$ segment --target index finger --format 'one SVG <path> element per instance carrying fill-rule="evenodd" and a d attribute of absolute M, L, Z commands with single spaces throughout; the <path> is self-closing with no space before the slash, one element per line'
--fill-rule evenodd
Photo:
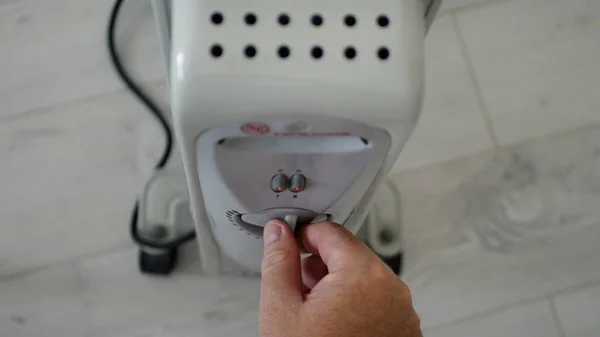
<path fill-rule="evenodd" d="M 377 257 L 361 240 L 342 226 L 338 224 L 330 222 L 322 222 L 305 226 L 300 229 L 300 239 L 306 251 L 311 254 L 320 256 L 330 273 L 351 266 L 355 266 L 363 262 L 367 262 Z"/>

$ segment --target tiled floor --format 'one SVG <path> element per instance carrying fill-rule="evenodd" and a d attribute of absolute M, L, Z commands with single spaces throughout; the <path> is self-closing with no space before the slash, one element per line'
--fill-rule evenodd
<path fill-rule="evenodd" d="M 595 94 L 600 81 L 600 69 L 597 56 L 600 52 L 600 44 L 594 43 L 600 35 L 600 5 L 594 0 L 553 1 L 543 0 L 499 1 L 457 12 L 456 17 L 470 59 L 497 136 L 501 144 L 511 143 L 600 121 L 600 97 Z"/>
<path fill-rule="evenodd" d="M 600 247 L 597 243 L 600 238 L 600 209 L 600 128 L 596 127 L 557 137 L 543 138 L 530 142 L 472 156 L 468 158 L 399 174 L 395 178 L 402 193 L 402 206 L 405 241 L 407 246 L 407 269 L 405 278 L 415 293 L 415 303 L 426 325 L 439 325 L 521 301 L 543 298 L 551 293 L 600 280 Z"/>
<path fill-rule="evenodd" d="M 600 65 L 600 0 L 447 0 L 427 40 L 427 90 L 422 118 L 392 176 L 403 194 L 401 206 L 407 250 L 405 281 L 410 285 L 427 336 L 509 336 L 589 337 L 600 335 L 600 139 Z M 0 336 L 162 336 L 257 336 L 256 308 L 258 299 L 257 279 L 215 279 L 198 276 L 194 245 L 187 247 L 186 259 L 172 278 L 164 279 L 146 278 L 137 274 L 136 249 L 129 241 L 126 228 L 131 203 L 146 179 L 162 138 L 158 128 L 112 73 L 104 48 L 105 22 L 110 3 L 90 0 L 0 0 L 0 186 Z M 130 1 L 124 13 L 119 42 L 133 71 L 157 95 L 164 94 L 163 73 L 149 9 L 145 2 Z"/>
<path fill-rule="evenodd" d="M 447 14 L 442 14 L 434 24 L 426 41 L 427 52 L 426 57 L 426 88 L 423 112 L 416 128 L 395 168 L 396 172 L 464 156 L 481 151 L 490 150 L 493 146 L 492 138 L 486 126 L 486 122 L 480 105 L 469 72 L 459 41 L 458 33 L 455 29 L 452 16 Z"/>
<path fill-rule="evenodd" d="M 517 337 L 560 337 L 559 333 L 556 328 L 549 304 L 547 300 L 544 300 L 535 302 L 523 304 L 516 307 L 495 312 L 488 315 L 454 323 L 438 329 L 426 329 L 423 333 L 428 337 L 479 337 L 483 336 L 494 337 L 514 336 Z"/>
<path fill-rule="evenodd" d="M 567 336 L 593 337 L 598 336 L 598 314 L 600 311 L 600 286 L 594 286 L 570 293 L 565 294 L 561 294 L 555 298 L 557 312 L 559 316 L 563 328 Z"/>

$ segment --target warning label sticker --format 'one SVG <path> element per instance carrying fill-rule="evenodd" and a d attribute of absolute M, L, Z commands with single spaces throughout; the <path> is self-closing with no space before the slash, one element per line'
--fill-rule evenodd
<path fill-rule="evenodd" d="M 276 132 L 272 135 L 279 136 L 308 136 L 317 137 L 336 136 L 349 136 L 352 134 L 349 132 Z"/>
<path fill-rule="evenodd" d="M 262 123 L 255 123 L 249 122 L 251 123 L 246 123 L 241 126 L 240 130 L 245 133 L 248 134 L 264 135 L 270 133 L 271 129 L 270 129 L 269 125 Z"/>
<path fill-rule="evenodd" d="M 295 136 L 318 137 L 352 136 L 351 132 L 342 131 L 326 131 L 306 132 L 290 131 L 276 132 L 272 132 L 271 127 L 267 124 L 259 122 L 249 122 L 242 125 L 240 129 L 243 133 L 253 135 L 265 135 L 270 134 L 274 136 L 291 137 Z"/>

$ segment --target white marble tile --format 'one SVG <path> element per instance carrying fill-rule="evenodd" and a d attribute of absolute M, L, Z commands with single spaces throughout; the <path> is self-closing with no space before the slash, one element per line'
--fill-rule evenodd
<path fill-rule="evenodd" d="M 0 101 L 2 105 L 0 117 L 16 114 L 38 108 L 113 90 L 122 86 L 109 63 L 106 45 L 106 26 L 112 1 L 76 0 L 32 1 L 11 2 L 0 5 L 0 75 Z M 147 1 L 132 1 L 124 6 L 118 30 L 118 42 L 125 61 L 133 74 L 141 80 L 156 80 L 164 77 L 152 15 Z"/>
<path fill-rule="evenodd" d="M 422 113 L 416 128 L 393 171 L 399 171 L 467 155 L 479 151 L 490 149 L 492 145 L 481 111 L 477 103 L 473 85 L 469 77 L 466 64 L 461 51 L 456 33 L 449 16 L 441 15 L 434 24 L 426 40 L 426 89 Z"/>
<path fill-rule="evenodd" d="M 464 7 L 476 4 L 479 4 L 484 3 L 490 1 L 499 1 L 497 0 L 443 0 L 442 6 L 441 6 L 440 10 L 442 11 L 446 10 L 450 10 Z"/>
<path fill-rule="evenodd" d="M 11 278 L 5 278 L 0 281 L 0 336 L 28 337 L 47 336 L 51 337 L 66 336 L 85 336 L 85 328 L 82 313 L 85 306 L 81 295 L 84 290 L 84 284 L 78 269 L 74 264 L 66 264 L 43 270 L 34 271 Z"/>
<path fill-rule="evenodd" d="M 437 329 L 424 330 L 424 335 L 428 337 L 503 337 L 507 336 L 520 337 L 559 337 L 549 306 L 548 301 L 538 301 L 540 302 L 529 303 L 501 311 L 485 316 L 471 319 Z"/>
<path fill-rule="evenodd" d="M 258 312 L 259 278 L 207 278 L 181 267 L 177 271 L 172 277 L 164 279 L 151 278 L 140 275 L 137 269 L 136 253 L 128 251 L 123 253 L 87 261 L 80 266 L 88 289 L 84 295 L 88 308 L 88 329 L 94 332 L 93 336 L 136 336 L 142 331 L 156 330 L 156 334 L 147 334 L 151 336 L 160 336 L 163 331 L 177 332 L 178 337 L 181 332 L 196 332 L 197 335 L 210 336 L 228 331 L 233 336 L 252 336 L 258 333 Z"/>
<path fill-rule="evenodd" d="M 123 337 L 206 336 L 258 336 L 258 309 L 259 281 L 255 278 L 204 278 L 179 266 L 177 273 L 168 278 L 159 278 L 140 275 L 137 268 L 137 249 L 130 249 L 125 251 L 66 265 L 51 268 L 0 282 L 0 336 L 61 337 L 100 337 L 119 336 Z"/>
<path fill-rule="evenodd" d="M 509 1 L 492 1 L 484 5 L 468 8 L 457 13 L 457 18 L 468 48 L 496 132 L 501 143 L 506 144 L 549 133 L 582 126 L 600 121 L 600 96 L 596 93 L 600 83 L 600 68 L 597 61 L 600 57 L 600 44 L 596 43 L 600 35 L 600 2 L 593 0 L 550 1 L 546 0 L 513 0 Z"/>
<path fill-rule="evenodd" d="M 556 307 L 559 319 L 567 337 L 597 337 L 600 333 L 600 286 L 594 286 L 592 287 L 583 289 L 575 292 L 562 295 L 555 298 Z"/>
<path fill-rule="evenodd" d="M 0 185 L 2 189 L 0 193 L 0 231 L 0 277 L 65 259 L 129 245 L 128 226 L 130 213 L 134 200 L 151 172 L 153 163 L 148 159 L 160 151 L 163 139 L 153 120 L 129 93 L 123 90 L 93 98 L 45 109 L 19 117 L 0 120 Z"/>
<path fill-rule="evenodd" d="M 600 128 L 596 128 L 558 138 L 544 140 L 505 149 L 498 153 L 483 154 L 452 163 L 401 174 L 395 177 L 402 194 L 401 212 L 406 249 L 406 280 L 413 290 L 417 308 L 425 326 L 436 325 L 467 317 L 476 313 L 523 300 L 535 298 L 556 290 L 600 279 L 600 247 L 597 243 L 600 238 Z"/>

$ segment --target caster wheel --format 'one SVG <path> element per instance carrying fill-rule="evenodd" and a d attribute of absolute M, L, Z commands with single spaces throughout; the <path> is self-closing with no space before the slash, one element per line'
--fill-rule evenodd
<path fill-rule="evenodd" d="M 390 267 L 395 274 L 399 276 L 401 275 L 403 266 L 403 253 L 397 253 L 399 254 L 389 257 L 380 257 L 383 262 Z"/>
<path fill-rule="evenodd" d="M 145 274 L 154 275 L 167 275 L 171 274 L 176 264 L 177 256 L 177 249 L 169 249 L 171 250 L 166 250 L 161 254 L 150 254 L 142 250 L 139 251 L 139 267 L 141 272 Z"/>

